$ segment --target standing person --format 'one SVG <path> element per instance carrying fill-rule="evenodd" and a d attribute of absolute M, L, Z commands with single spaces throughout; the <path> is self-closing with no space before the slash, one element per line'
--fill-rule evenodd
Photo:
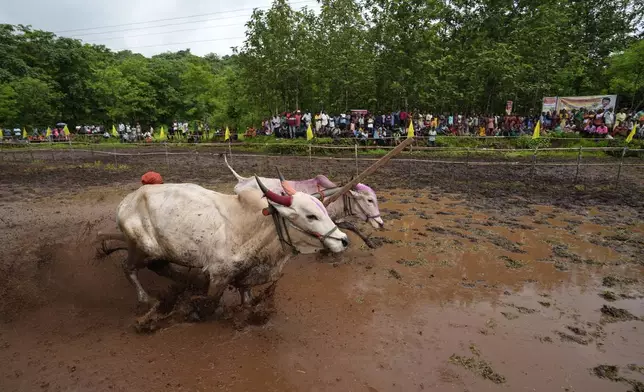
<path fill-rule="evenodd" d="M 429 129 L 428 134 L 428 145 L 431 147 L 435 147 L 436 143 L 436 138 L 437 132 L 435 128 L 433 127 Z"/>
<path fill-rule="evenodd" d="M 494 134 L 494 116 L 490 115 L 489 115 L 487 119 L 487 136 L 493 136 Z"/>
<path fill-rule="evenodd" d="M 296 137 L 297 135 L 297 133 L 301 133 L 302 123 L 302 115 L 300 110 L 298 109 L 295 114 L 295 128 L 296 134 L 293 136 Z"/>
<path fill-rule="evenodd" d="M 616 114 L 615 119 L 614 128 L 618 127 L 621 124 L 625 122 L 627 116 L 623 108 L 621 108 L 619 112 Z"/>
<path fill-rule="evenodd" d="M 607 127 L 609 131 L 612 131 L 614 123 L 615 123 L 615 115 L 612 110 L 613 109 L 607 109 L 607 110 L 604 114 L 604 122 Z"/>
<path fill-rule="evenodd" d="M 367 120 L 367 132 L 369 133 L 373 133 L 374 131 L 374 119 L 370 114 Z"/>
<path fill-rule="evenodd" d="M 326 134 L 328 132 L 329 120 L 329 116 L 323 111 L 321 111 L 320 117 L 322 132 Z"/>
<path fill-rule="evenodd" d="M 308 109 L 302 117 L 303 123 L 303 127 L 305 128 L 309 126 L 307 125 L 312 125 L 312 116 L 309 110 Z"/>
<path fill-rule="evenodd" d="M 407 123 L 408 118 L 408 114 L 407 112 L 403 110 L 402 112 L 401 110 L 399 116 L 400 120 L 400 126 L 406 129 L 408 125 L 408 121 Z"/>
<path fill-rule="evenodd" d="M 322 127 L 321 118 L 321 113 L 319 112 L 318 111 L 314 117 L 315 129 L 316 134 L 319 135 L 321 132 Z"/>
<path fill-rule="evenodd" d="M 277 114 L 276 114 L 272 117 L 271 121 L 272 133 L 277 135 L 277 133 L 280 127 L 281 123 L 281 119 L 279 115 Z"/>
<path fill-rule="evenodd" d="M 296 134 L 296 127 L 299 122 L 298 118 L 296 118 L 296 115 L 292 113 L 287 113 L 287 119 L 289 134 L 289 138 L 294 139 Z"/>

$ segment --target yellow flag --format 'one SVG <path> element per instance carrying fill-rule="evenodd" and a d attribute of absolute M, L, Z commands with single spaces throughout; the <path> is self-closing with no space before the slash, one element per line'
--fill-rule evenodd
<path fill-rule="evenodd" d="M 414 128 L 413 126 L 413 122 L 410 118 L 410 123 L 409 125 L 407 134 L 407 138 L 414 138 L 415 136 Z"/>
<path fill-rule="evenodd" d="M 225 132 L 225 136 L 224 141 L 226 141 L 230 139 L 230 132 L 228 127 L 226 127 Z"/>
<path fill-rule="evenodd" d="M 111 133 L 113 137 L 118 138 L 119 136 L 119 135 L 114 125 L 113 125 Z"/>
<path fill-rule="evenodd" d="M 70 134 L 70 132 L 67 126 L 68 125 L 65 125 L 63 131 L 66 136 L 69 136 Z"/>
<path fill-rule="evenodd" d="M 165 140 L 166 138 L 165 131 L 163 126 L 162 125 L 160 131 L 159 136 L 159 140 Z"/>
<path fill-rule="evenodd" d="M 533 134 L 532 139 L 536 139 L 540 138 L 540 120 L 539 120 L 536 125 L 534 129 L 534 130 Z"/>
<path fill-rule="evenodd" d="M 630 143 L 631 142 L 633 138 L 636 133 L 636 123 L 634 123 L 631 131 L 627 137 L 625 141 L 626 143 Z"/>
<path fill-rule="evenodd" d="M 28 137 L 27 133 L 25 128 L 23 128 L 22 137 L 23 139 L 27 139 Z"/>
<path fill-rule="evenodd" d="M 52 132 L 50 128 L 48 126 L 46 133 L 45 137 L 46 135 L 46 137 L 50 137 L 52 136 Z"/>
<path fill-rule="evenodd" d="M 312 132 L 311 124 L 309 122 L 306 132 L 306 138 L 308 142 L 314 138 L 313 130 Z"/>

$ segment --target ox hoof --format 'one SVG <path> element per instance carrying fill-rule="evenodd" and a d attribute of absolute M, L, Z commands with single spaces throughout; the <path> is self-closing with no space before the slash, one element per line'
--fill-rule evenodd
<path fill-rule="evenodd" d="M 162 316 L 158 313 L 158 309 L 160 305 L 160 301 L 156 301 L 152 304 L 143 304 L 148 306 L 148 311 L 143 315 L 137 318 L 134 326 L 138 333 L 149 333 L 153 332 L 159 328 L 157 324 L 159 320 L 164 318 L 167 316 Z"/>

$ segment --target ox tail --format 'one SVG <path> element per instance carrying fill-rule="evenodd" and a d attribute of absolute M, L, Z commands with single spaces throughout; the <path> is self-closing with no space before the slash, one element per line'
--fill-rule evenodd
<path fill-rule="evenodd" d="M 96 255 L 99 260 L 106 257 L 117 251 L 124 250 L 129 250 L 125 244 L 126 239 L 123 233 L 117 232 L 111 233 L 97 233 L 97 239 L 100 243 L 96 250 Z M 108 241 L 117 241 L 122 242 L 115 246 L 108 246 Z"/>
<path fill-rule="evenodd" d="M 237 182 L 241 182 L 249 180 L 249 178 L 246 178 L 241 176 L 230 166 L 228 162 L 225 153 L 224 156 L 225 163 L 228 168 L 236 178 L 239 181 Z"/>

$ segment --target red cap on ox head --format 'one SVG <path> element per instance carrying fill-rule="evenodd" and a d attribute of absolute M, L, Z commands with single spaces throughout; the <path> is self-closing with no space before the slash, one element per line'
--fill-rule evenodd
<path fill-rule="evenodd" d="M 163 184 L 163 180 L 161 175 L 159 173 L 152 171 L 146 173 L 141 177 L 141 181 L 143 185 L 151 184 Z"/>

